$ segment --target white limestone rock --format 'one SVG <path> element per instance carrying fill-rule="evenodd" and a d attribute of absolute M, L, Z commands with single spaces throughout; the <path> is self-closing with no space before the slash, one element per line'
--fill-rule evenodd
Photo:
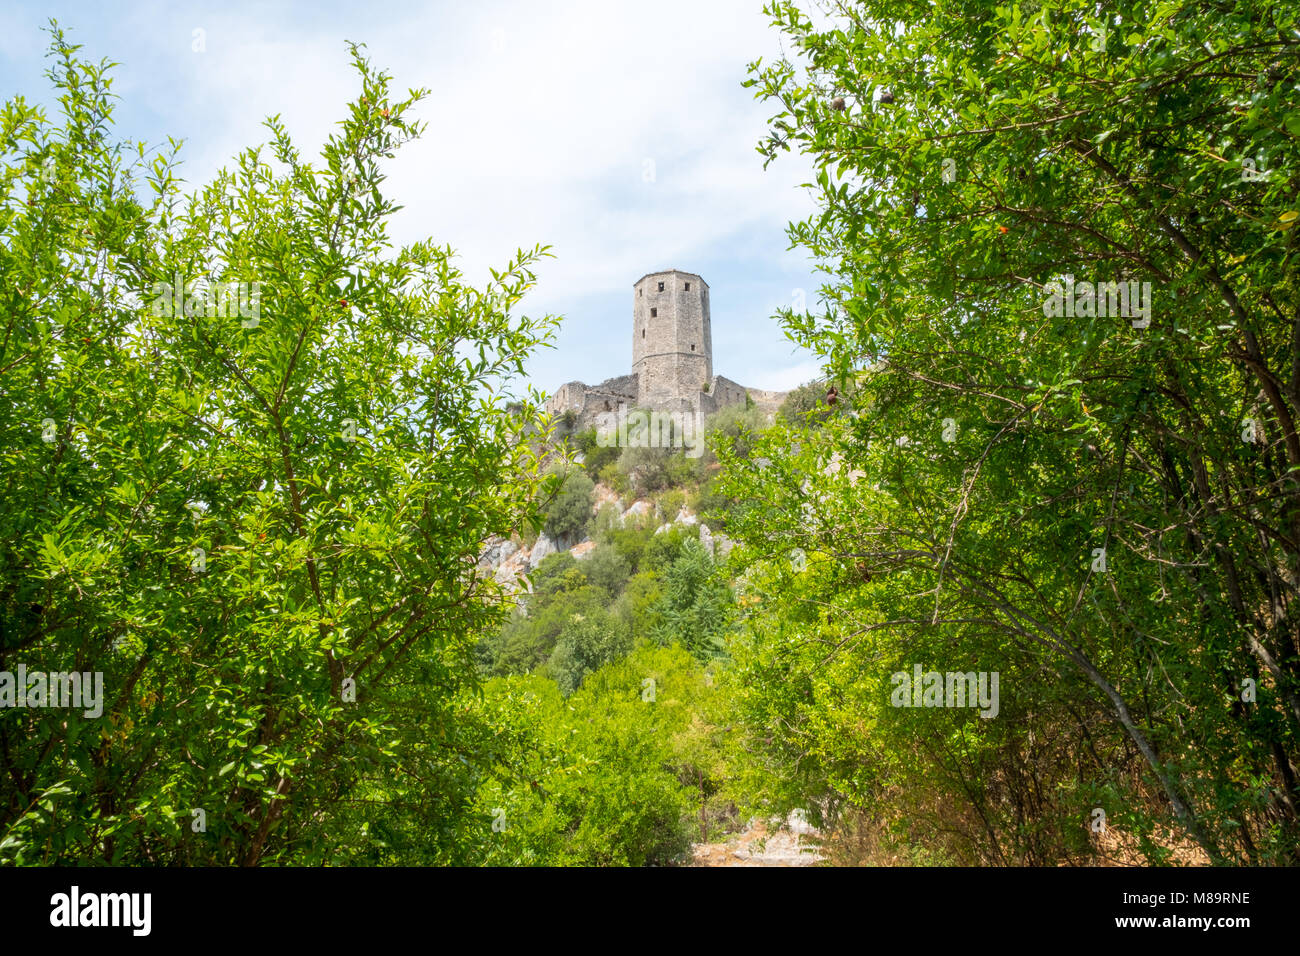
<path fill-rule="evenodd" d="M 529 563 L 532 568 L 536 568 L 544 558 L 556 552 L 556 544 L 543 532 L 538 538 L 533 547 L 529 555 Z"/>

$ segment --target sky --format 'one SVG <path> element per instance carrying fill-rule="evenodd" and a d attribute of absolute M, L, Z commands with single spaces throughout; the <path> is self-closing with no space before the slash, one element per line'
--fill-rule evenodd
<path fill-rule="evenodd" d="M 345 43 L 363 42 L 372 64 L 392 74 L 394 99 L 411 87 L 431 91 L 414 114 L 428 125 L 421 139 L 402 148 L 387 166 L 386 194 L 403 207 L 389 223 L 396 245 L 426 238 L 453 248 L 466 275 L 479 287 L 519 249 L 547 243 L 556 258 L 544 260 L 521 312 L 564 316 L 554 348 L 540 351 L 528 365 L 528 380 L 545 392 L 573 379 L 593 383 L 631 371 L 632 285 L 645 273 L 673 268 L 700 274 L 711 289 L 714 372 L 755 388 L 789 389 L 818 376 L 817 357 L 790 344 L 773 313 L 801 299 L 814 303 L 819 280 L 805 251 L 789 249 L 786 226 L 813 213 L 808 160 L 786 153 L 765 171 L 756 147 L 775 108 L 741 86 L 748 62 L 780 56 L 780 38 L 756 0 L 499 2 L 347 3 L 135 3 L 17 2 L 0 8 L 0 95 L 51 105 L 45 24 L 52 16 L 89 59 L 112 59 L 118 137 L 157 146 L 169 136 L 185 140 L 180 175 L 198 187 L 244 148 L 268 141 L 263 119 L 278 113 L 303 156 L 315 156 L 359 89 Z"/>

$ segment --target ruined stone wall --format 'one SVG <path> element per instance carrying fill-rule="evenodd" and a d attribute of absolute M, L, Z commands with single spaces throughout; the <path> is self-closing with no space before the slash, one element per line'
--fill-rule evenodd
<path fill-rule="evenodd" d="M 579 410 L 585 402 L 587 387 L 583 382 L 574 381 L 562 385 L 549 396 L 544 406 L 547 413 L 553 416 L 558 416 L 569 410 Z"/>
<path fill-rule="evenodd" d="M 626 396 L 628 401 L 635 401 L 638 395 L 638 378 L 635 373 L 608 379 L 592 388 L 592 390 Z"/>
<path fill-rule="evenodd" d="M 761 410 L 773 415 L 780 407 L 789 393 L 788 391 L 774 391 L 749 388 L 747 391 L 749 396 Z"/>
<path fill-rule="evenodd" d="M 710 393 L 717 408 L 721 408 L 736 404 L 746 404 L 746 388 L 722 376 L 714 376 L 711 385 Z"/>
<path fill-rule="evenodd" d="M 621 405 L 631 408 L 635 406 L 635 396 L 596 388 L 592 388 L 587 391 L 582 413 L 609 411 L 618 411 Z"/>
<path fill-rule="evenodd" d="M 570 411 L 574 414 L 576 431 L 598 426 L 598 416 L 607 412 L 617 412 L 621 404 L 630 406 L 635 405 L 637 398 L 636 375 L 629 375 L 608 380 L 595 387 L 588 386 L 581 382 L 570 382 L 560 387 L 546 402 L 545 411 L 558 419 Z"/>

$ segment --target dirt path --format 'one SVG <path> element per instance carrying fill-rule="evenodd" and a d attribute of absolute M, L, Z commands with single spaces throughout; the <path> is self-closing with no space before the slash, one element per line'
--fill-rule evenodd
<path fill-rule="evenodd" d="M 755 818 L 746 829 L 729 837 L 726 842 L 694 845 L 692 865 L 709 867 L 806 866 L 814 865 L 823 858 L 818 851 L 819 835 L 797 812 L 792 813 L 783 826 L 773 830 L 767 821 Z"/>

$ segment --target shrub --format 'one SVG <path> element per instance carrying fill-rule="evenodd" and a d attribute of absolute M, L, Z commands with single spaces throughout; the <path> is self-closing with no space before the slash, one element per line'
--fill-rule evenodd
<path fill-rule="evenodd" d="M 610 533 L 610 541 L 615 550 L 624 558 L 633 573 L 638 571 L 642 562 L 644 554 L 653 534 L 648 528 L 634 526 L 613 529 Z"/>
<path fill-rule="evenodd" d="M 600 482 L 613 489 L 619 494 L 621 498 L 626 498 L 631 492 L 631 487 L 626 474 L 616 460 L 603 466 L 598 473 Z"/>
<path fill-rule="evenodd" d="M 532 587 L 534 599 L 538 596 L 548 596 L 566 590 L 573 590 L 577 587 L 585 586 L 588 582 L 580 564 L 569 551 L 560 551 L 547 556 L 531 574 Z"/>
<path fill-rule="evenodd" d="M 612 540 L 613 532 L 621 527 L 620 518 L 621 512 L 617 506 L 608 502 L 600 506 L 592 523 L 591 535 L 592 539 L 598 542 L 607 543 Z"/>
<path fill-rule="evenodd" d="M 715 449 L 722 438 L 735 443 L 735 452 L 739 457 L 748 458 L 753 436 L 765 430 L 767 426 L 765 415 L 758 408 L 733 405 L 722 409 L 709 419 L 706 429 L 707 437 L 706 448 Z"/>
<path fill-rule="evenodd" d="M 664 530 L 653 533 L 648 538 L 640 565 L 641 570 L 659 571 L 665 569 L 677 559 L 684 543 L 688 540 L 698 540 L 698 531 L 695 527 L 667 526 Z"/>
<path fill-rule="evenodd" d="M 655 634 L 656 639 L 663 643 L 680 643 L 699 659 L 705 660 L 720 653 L 723 647 L 722 636 L 728 627 L 730 612 L 734 602 L 730 588 L 715 572 L 713 563 L 697 540 L 689 539 L 682 542 L 678 555 L 664 574 L 664 592 L 658 609 L 663 619 Z"/>
<path fill-rule="evenodd" d="M 575 445 L 583 456 L 583 468 L 594 481 L 601 480 L 601 474 L 605 467 L 617 461 L 622 450 L 612 444 L 602 446 L 598 441 L 596 430 L 591 428 L 576 435 Z"/>
<path fill-rule="evenodd" d="M 623 866 L 670 865 L 688 856 L 694 821 L 709 809 L 704 802 L 719 788 L 713 764 L 700 758 L 700 742 L 707 742 L 712 729 L 704 706 L 709 696 L 699 665 L 681 648 L 644 647 L 587 675 L 581 687 L 564 700 L 553 682 L 539 676 L 492 681 L 487 688 L 485 708 L 499 717 L 503 738 L 515 754 L 520 770 L 517 782 L 490 779 L 482 787 L 476 804 L 486 831 L 494 807 L 505 810 L 510 825 L 482 843 L 482 862 L 491 865 L 556 865 Z M 654 694 L 647 696 L 647 682 L 653 682 Z"/>
<path fill-rule="evenodd" d="M 573 613 L 562 630 L 547 666 L 549 673 L 566 696 L 576 691 L 588 673 L 627 654 L 632 648 L 631 632 L 623 621 L 601 609 L 592 609 L 586 613 Z"/>
<path fill-rule="evenodd" d="M 592 518 L 594 484 L 584 471 L 574 469 L 565 476 L 562 487 L 548 509 L 544 530 L 549 537 L 558 542 L 575 542 L 584 537 Z"/>
<path fill-rule="evenodd" d="M 695 483 L 699 480 L 706 459 L 705 455 L 693 458 L 681 453 L 673 453 L 667 459 L 665 465 L 668 483 L 672 487 L 683 487 Z"/>
<path fill-rule="evenodd" d="M 63 105 L 59 126 L 19 99 L 6 104 L 4 174 L 0 179 L 0 287 L 9 313 L 0 351 L 0 630 L 5 650 L 36 670 L 101 672 L 105 694 L 99 721 L 76 711 L 0 708 L 0 862 L 7 864 L 240 865 L 348 862 L 398 801 L 430 815 L 407 862 L 461 860 L 467 805 L 495 756 L 479 718 L 452 703 L 477 685 L 473 638 L 500 621 L 499 591 L 473 575 L 482 542 L 527 520 L 537 473 L 527 436 L 541 411 L 529 400 L 506 412 L 501 388 L 555 323 L 514 316 L 544 249 L 522 252 L 483 289 L 465 285 L 450 251 L 428 240 L 395 247 L 386 226 L 396 207 L 382 195 L 385 159 L 421 129 L 412 112 L 422 93 L 390 100 L 388 79 L 351 48 L 359 92 L 314 163 L 273 119 L 269 148 L 245 150 L 207 186 L 184 196 L 172 153 L 138 153 L 133 143 L 111 142 L 113 97 L 103 65 L 82 61 L 53 25 L 51 76 Z M 190 832 L 189 808 L 209 808 L 206 833 Z M 403 800 L 366 798 L 400 778 Z"/>
<path fill-rule="evenodd" d="M 696 502 L 695 509 L 701 520 L 714 531 L 727 530 L 731 510 L 735 505 L 735 499 L 727 495 L 722 489 L 721 484 L 716 476 L 711 476 L 700 485 Z"/>
<path fill-rule="evenodd" d="M 630 575 L 630 563 L 610 544 L 599 544 L 584 561 L 586 576 L 593 586 L 603 589 L 611 600 L 615 599 L 622 591 Z"/>
<path fill-rule="evenodd" d="M 672 480 L 669 469 L 669 460 L 672 456 L 672 450 L 663 448 L 637 447 L 628 447 L 623 450 L 618 461 L 618 468 L 626 477 L 631 494 L 639 498 L 672 485 Z"/>
<path fill-rule="evenodd" d="M 659 601 L 663 593 L 659 576 L 651 572 L 641 572 L 629 578 L 621 595 L 615 605 L 615 613 L 626 622 L 635 644 L 640 644 L 650 639 L 662 621 Z"/>
<path fill-rule="evenodd" d="M 686 501 L 686 495 L 684 491 L 678 488 L 671 488 L 661 493 L 657 502 L 661 518 L 665 522 L 672 522 L 680 512 Z"/>

